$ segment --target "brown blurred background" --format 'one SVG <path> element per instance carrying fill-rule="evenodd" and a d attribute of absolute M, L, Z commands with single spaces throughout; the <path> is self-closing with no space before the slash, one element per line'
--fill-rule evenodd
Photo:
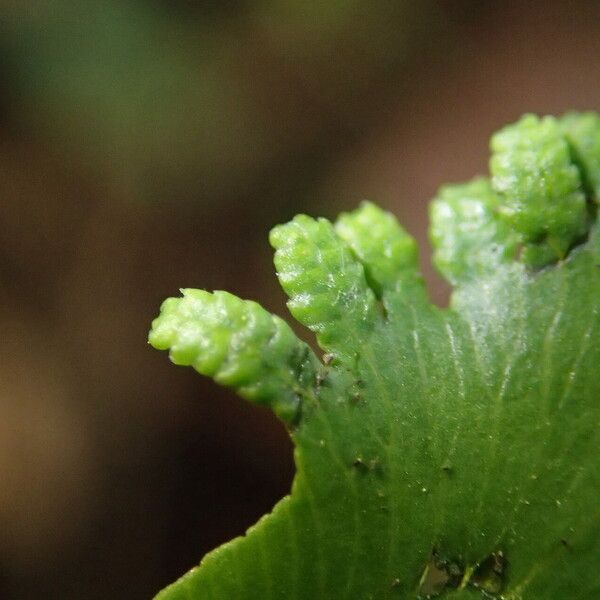
<path fill-rule="evenodd" d="M 290 443 L 282 426 L 268 412 L 249 406 L 188 369 L 178 369 L 146 345 L 146 332 L 163 298 L 186 286 L 231 290 L 285 316 L 284 297 L 276 285 L 267 238 L 269 228 L 301 211 L 330 217 L 368 197 L 393 211 L 421 243 L 424 271 L 435 302 L 444 303 L 448 291 L 427 265 L 426 204 L 441 183 L 467 179 L 486 170 L 488 137 L 494 129 L 528 111 L 551 113 L 600 107 L 600 2 L 357 1 L 257 0 L 6 0 L 1 4 L 0 73 L 0 594 L 1 600 L 146 599 L 197 562 L 206 551 L 242 532 L 289 490 L 293 469 Z"/>

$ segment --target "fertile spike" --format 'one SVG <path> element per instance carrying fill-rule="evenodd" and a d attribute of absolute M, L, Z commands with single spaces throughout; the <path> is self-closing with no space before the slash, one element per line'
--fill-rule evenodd
<path fill-rule="evenodd" d="M 376 320 L 376 301 L 374 293 L 368 285 L 363 266 L 355 257 L 346 243 L 337 236 L 331 223 L 325 219 L 316 220 L 300 214 L 289 223 L 275 227 L 270 233 L 270 243 L 276 250 L 274 259 L 280 284 L 289 297 L 288 306 L 293 316 L 301 323 L 316 333 L 319 345 L 325 350 L 340 354 L 355 354 L 353 347 L 368 334 Z"/>
<path fill-rule="evenodd" d="M 340 214 L 335 224 L 335 231 L 350 247 L 356 256 L 364 266 L 367 279 L 379 298 L 385 290 L 394 290 L 403 279 L 417 276 L 417 248 L 415 240 L 401 227 L 393 215 L 381 209 L 372 203 L 364 201 L 354 212 Z"/>
<path fill-rule="evenodd" d="M 501 199 L 501 211 L 510 225 L 521 236 L 524 246 L 522 261 L 534 267 L 539 267 L 565 257 L 569 249 L 584 236 L 588 229 L 588 215 L 583 184 L 578 167 L 574 164 L 568 143 L 557 120 L 553 117 L 540 118 L 533 115 L 526 115 L 517 123 L 507 126 L 492 137 L 490 166 L 492 186 Z"/>
<path fill-rule="evenodd" d="M 156 349 L 169 350 L 171 360 L 177 365 L 191 365 L 200 373 L 214 378 L 219 383 L 236 388 L 243 397 L 256 402 L 269 405 L 286 423 L 293 423 L 297 417 L 302 401 L 311 398 L 320 367 L 316 358 L 308 346 L 297 338 L 288 325 L 280 318 L 268 312 L 255 302 L 242 300 L 231 294 L 221 291 L 210 293 L 202 290 L 184 289 L 182 298 L 169 298 L 162 304 L 160 316 L 153 321 L 149 341 Z"/>

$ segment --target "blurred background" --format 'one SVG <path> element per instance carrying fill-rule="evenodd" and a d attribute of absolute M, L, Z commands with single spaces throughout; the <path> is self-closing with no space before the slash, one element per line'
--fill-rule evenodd
<path fill-rule="evenodd" d="M 331 217 L 368 197 L 394 212 L 421 244 L 424 273 L 434 300 L 443 305 L 449 292 L 429 267 L 425 206 L 441 183 L 464 180 L 486 171 L 488 138 L 495 129 L 528 111 L 547 113 L 600 108 L 600 2 L 532 2 L 300 0 L 3 0 L 0 7 L 0 599 L 147 599 L 199 561 L 204 552 L 241 533 L 288 491 L 293 475 L 292 449 L 284 429 L 269 412 L 248 405 L 188 369 L 179 369 L 146 345 L 146 332 L 162 300 L 182 287 L 226 289 L 286 316 L 284 296 L 277 286 L 267 240 L 268 229 L 300 212 Z"/>

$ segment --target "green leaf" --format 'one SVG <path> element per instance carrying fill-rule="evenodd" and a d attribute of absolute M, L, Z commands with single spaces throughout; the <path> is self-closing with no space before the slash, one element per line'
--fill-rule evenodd
<path fill-rule="evenodd" d="M 600 597 L 600 511 L 598 507 L 600 420 L 600 234 L 595 193 L 600 155 L 598 118 L 572 114 L 561 120 L 528 117 L 495 136 L 491 179 L 442 188 L 431 208 L 434 262 L 455 287 L 449 309 L 430 304 L 417 269 L 415 243 L 388 213 L 367 202 L 333 224 L 301 215 L 271 233 L 278 275 L 294 317 L 313 331 L 325 353 L 322 364 L 280 319 L 226 293 L 185 290 L 183 299 L 167 299 L 149 337 L 153 346 L 170 351 L 173 362 L 190 365 L 255 401 L 270 404 L 288 425 L 295 447 L 296 474 L 290 494 L 244 535 L 211 552 L 196 567 L 158 595 L 159 600 L 336 600 L 417 599 L 592 600 Z"/>

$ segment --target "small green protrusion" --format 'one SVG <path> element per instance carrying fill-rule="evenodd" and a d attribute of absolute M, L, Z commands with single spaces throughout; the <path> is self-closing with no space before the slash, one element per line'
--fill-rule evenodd
<path fill-rule="evenodd" d="M 490 161 L 493 189 L 500 196 L 501 202 L 500 210 L 509 225 L 521 236 L 523 244 L 522 261 L 529 266 L 540 267 L 550 262 L 564 258 L 571 247 L 585 235 L 589 226 L 586 198 L 578 167 L 573 163 L 570 147 L 558 121 L 553 117 L 540 118 L 534 115 L 526 115 L 516 123 L 503 128 L 492 137 L 491 146 L 493 154 Z"/>
<path fill-rule="evenodd" d="M 148 342 L 159 350 L 169 350 L 170 359 L 176 364 L 193 366 L 201 374 L 213 377 L 219 383 L 236 388 L 243 397 L 258 403 L 270 405 L 282 420 L 291 424 L 297 417 L 302 400 L 311 395 L 319 367 L 318 359 L 306 344 L 298 339 L 289 326 L 281 319 L 265 310 L 255 302 L 243 300 L 222 290 L 212 293 L 195 289 L 183 289 L 181 298 L 169 298 L 162 304 L 160 315 L 153 322 Z"/>
<path fill-rule="evenodd" d="M 584 185 L 588 194 L 596 203 L 600 203 L 600 116 L 593 112 L 578 113 L 571 112 L 564 115 L 560 120 L 561 128 L 571 147 L 572 159 L 580 170 Z"/>
<path fill-rule="evenodd" d="M 402 280 L 417 274 L 417 246 L 415 241 L 399 224 L 393 215 L 370 202 L 363 201 L 357 210 L 341 214 L 335 224 L 335 231 L 350 247 L 356 256 L 364 266 L 367 279 L 377 296 L 381 297 L 383 290 L 393 290 Z"/>
<path fill-rule="evenodd" d="M 467 183 L 443 186 L 430 206 L 430 238 L 434 248 L 433 261 L 440 272 L 453 284 L 478 278 L 482 276 L 493 274 L 498 265 L 509 262 L 515 258 L 518 244 L 518 236 L 499 215 L 500 200 L 491 187 L 489 180 L 485 178 L 477 178 Z"/>
<path fill-rule="evenodd" d="M 305 215 L 299 215 L 288 223 L 275 227 L 270 233 L 270 243 L 276 250 L 274 260 L 280 284 L 289 297 L 288 306 L 293 316 L 301 323 L 316 333 L 318 344 L 326 351 L 332 351 L 341 359 L 350 359 L 358 343 L 367 335 L 376 319 L 376 298 L 366 279 L 364 267 L 356 258 L 346 243 L 336 234 L 332 225 L 327 219 L 313 219 Z"/>

